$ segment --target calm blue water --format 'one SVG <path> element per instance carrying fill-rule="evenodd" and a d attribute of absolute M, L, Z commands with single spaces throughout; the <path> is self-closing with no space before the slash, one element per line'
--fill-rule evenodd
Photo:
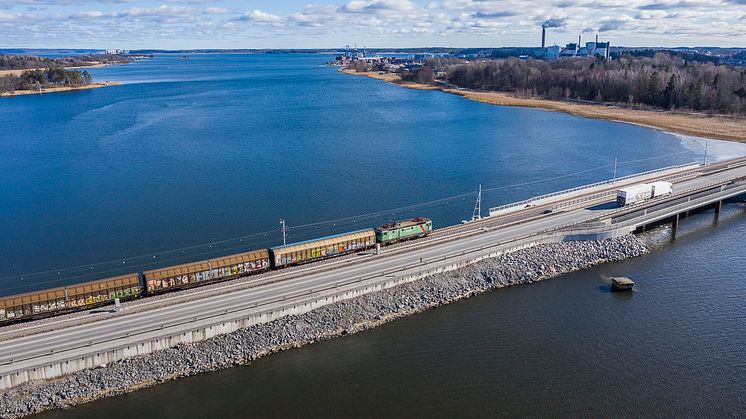
<path fill-rule="evenodd" d="M 277 244 L 280 240 L 278 219 L 284 218 L 292 228 L 288 240 L 300 240 L 379 224 L 384 221 L 416 215 L 431 216 L 438 227 L 470 217 L 478 183 L 486 187 L 484 207 L 612 177 L 613 158 L 620 158 L 619 175 L 701 159 L 701 150 L 672 135 L 644 128 L 528 109 L 494 107 L 439 92 L 407 90 L 370 79 L 345 75 L 323 65 L 332 57 L 320 55 L 191 55 L 192 60 L 179 60 L 178 56 L 160 55 L 151 60 L 91 70 L 96 80 L 122 81 L 127 84 L 88 91 L 8 98 L 0 100 L 0 278 L 0 295 L 127 272 Z M 471 195 L 394 211 L 390 210 L 466 193 Z M 36 276 L 29 273 L 48 270 L 53 272 Z M 198 246 L 237 237 L 242 239 Z M 348 220 L 322 223 L 343 217 Z"/>
<path fill-rule="evenodd" d="M 701 159 L 700 143 L 653 130 L 527 109 L 493 107 L 437 92 L 407 90 L 365 78 L 346 76 L 322 65 L 329 57 L 314 55 L 194 55 L 190 61 L 166 55 L 131 65 L 93 69 L 96 79 L 126 81 L 126 85 L 82 92 L 2 99 L 0 109 L 0 277 L 127 257 L 116 262 L 0 280 L 0 294 L 90 277 L 278 243 L 277 221 L 281 216 L 289 221 L 293 240 L 378 224 L 382 221 L 417 214 L 431 216 L 439 226 L 470 217 L 474 194 L 442 201 L 430 202 L 485 187 L 485 207 L 610 177 L 614 158 L 621 160 L 619 175 Z M 741 241 L 746 229 L 743 205 L 726 206 L 720 223 L 713 223 L 711 211 L 685 219 L 674 242 L 667 241 L 670 231 L 664 226 L 647 236 L 657 249 L 648 256 L 567 275 L 560 279 L 500 290 L 414 316 L 367 332 L 268 357 L 250 366 L 185 379 L 64 411 L 51 412 L 44 417 L 360 417 L 529 417 L 550 416 L 593 417 L 738 417 L 745 410 L 746 296 L 741 268 L 746 261 Z M 611 294 L 605 276 L 628 275 L 638 282 L 632 294 Z M 743 147 L 711 144 L 716 159 L 742 154 Z"/>
<path fill-rule="evenodd" d="M 746 261 L 746 250 L 740 245 L 746 232 L 746 213 L 742 205 L 726 206 L 719 223 L 714 223 L 712 210 L 683 220 L 676 240 L 670 243 L 670 226 L 655 230 L 647 239 L 656 245 L 653 253 L 640 258 L 600 266 L 547 281 L 498 290 L 394 322 L 372 330 L 263 358 L 251 365 L 183 379 L 71 409 L 46 413 L 39 418 L 121 418 L 144 417 L 187 418 L 404 417 L 408 418 L 559 417 L 629 417 L 714 418 L 743 417 L 746 406 L 746 287 L 742 269 Z M 628 275 L 637 283 L 633 293 L 611 293 L 607 276 Z"/>

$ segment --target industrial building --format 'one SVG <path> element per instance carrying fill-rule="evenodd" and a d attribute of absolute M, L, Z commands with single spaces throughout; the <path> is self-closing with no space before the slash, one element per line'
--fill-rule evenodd
<path fill-rule="evenodd" d="M 544 59 L 555 59 L 567 57 L 600 57 L 606 59 L 610 59 L 610 42 L 599 42 L 596 34 L 594 42 L 586 42 L 585 46 L 582 46 L 582 36 L 578 36 L 578 43 L 568 43 L 564 48 L 557 45 L 546 46 L 546 28 L 542 26 L 542 42 L 541 47 Z"/>

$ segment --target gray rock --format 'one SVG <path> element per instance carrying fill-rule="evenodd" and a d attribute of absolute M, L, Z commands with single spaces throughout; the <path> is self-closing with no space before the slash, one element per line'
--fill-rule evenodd
<path fill-rule="evenodd" d="M 78 372 L 58 380 L 27 383 L 0 393 L 0 418 L 15 418 L 51 409 L 63 408 L 114 395 L 177 378 L 245 364 L 266 355 L 343 335 L 359 332 L 398 318 L 497 288 L 553 278 L 565 273 L 602 263 L 640 256 L 647 252 L 646 246 L 633 235 L 603 241 L 569 242 L 540 245 L 479 262 L 455 271 L 429 276 L 420 280 L 322 307 L 301 315 L 282 317 L 271 322 L 254 326 L 204 341 L 172 348 L 112 363 L 104 367 Z"/>

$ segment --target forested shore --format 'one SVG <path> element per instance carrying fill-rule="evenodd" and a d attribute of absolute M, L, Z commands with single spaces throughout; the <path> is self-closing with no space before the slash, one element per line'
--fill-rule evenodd
<path fill-rule="evenodd" d="M 50 68 L 45 70 L 37 69 L 24 71 L 20 76 L 8 75 L 0 77 L 0 94 L 5 93 L 12 93 L 20 90 L 37 91 L 41 89 L 59 87 L 78 87 L 91 85 L 93 81 L 91 75 L 86 71 L 74 70 L 70 70 L 63 68 Z"/>
<path fill-rule="evenodd" d="M 402 81 L 424 85 L 446 84 L 451 87 L 487 92 L 500 92 L 524 99 L 546 99 L 622 106 L 641 109 L 690 111 L 712 115 L 746 116 L 746 68 L 716 63 L 669 52 L 658 52 L 653 55 L 626 53 L 612 59 L 571 57 L 553 60 L 510 58 L 492 58 L 469 61 L 452 58 L 431 58 L 423 60 L 421 65 L 408 68 L 399 68 L 396 73 Z M 347 66 L 348 71 L 365 72 L 387 70 L 355 60 Z"/>
<path fill-rule="evenodd" d="M 41 92 L 48 89 L 65 90 L 93 87 L 93 79 L 88 71 L 69 67 L 88 67 L 131 62 L 126 56 L 102 54 L 61 58 L 47 58 L 35 56 L 17 55 L 0 55 L 0 95 L 13 95 L 19 92 Z"/>
<path fill-rule="evenodd" d="M 687 61 L 682 57 L 666 53 L 657 53 L 651 56 L 622 56 L 611 60 L 576 58 L 547 61 L 515 58 L 482 60 L 469 62 L 453 58 L 431 58 L 424 60 L 419 68 L 390 72 L 357 60 L 341 70 L 346 73 L 362 75 L 414 89 L 435 89 L 492 105 L 529 107 L 568 113 L 577 116 L 630 123 L 687 135 L 741 142 L 746 142 L 746 68 L 695 60 Z"/>
<path fill-rule="evenodd" d="M 132 60 L 126 56 L 113 54 L 99 54 L 95 55 L 83 55 L 59 58 L 48 58 L 31 55 L 0 55 L 0 71 L 5 70 L 18 70 L 48 68 L 65 67 L 85 67 L 104 64 L 105 65 L 131 62 Z"/>
<path fill-rule="evenodd" d="M 624 55 L 614 60 L 593 59 L 527 60 L 512 58 L 468 63 L 449 66 L 445 80 L 453 85 L 464 88 L 515 93 L 518 97 L 537 97 L 623 104 L 670 110 L 682 109 L 713 114 L 743 115 L 746 111 L 746 69 L 706 62 L 694 62 L 666 53 L 657 53 L 652 57 Z"/>

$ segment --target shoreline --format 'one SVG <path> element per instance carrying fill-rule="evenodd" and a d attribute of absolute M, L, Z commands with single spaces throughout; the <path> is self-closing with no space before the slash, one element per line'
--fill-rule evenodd
<path fill-rule="evenodd" d="M 38 94 L 57 93 L 92 89 L 111 86 L 121 85 L 121 82 L 107 82 L 93 82 L 89 85 L 77 86 L 70 86 L 50 87 L 44 88 L 40 91 L 36 90 L 17 90 L 13 92 L 8 92 L 0 93 L 0 97 L 11 97 Z M 97 63 L 87 66 L 83 66 L 63 67 L 68 70 L 84 70 L 88 68 L 97 68 L 110 66 L 127 63 L 105 63 L 95 62 Z M 20 76 L 24 71 L 45 70 L 44 68 L 31 68 L 29 69 L 5 70 L 0 70 L 0 77 L 9 76 Z"/>
<path fill-rule="evenodd" d="M 72 86 L 52 87 L 44 88 L 40 91 L 32 90 L 18 90 L 11 92 L 1 93 L 0 97 L 12 97 L 28 95 L 36 95 L 52 93 L 67 92 L 85 90 L 93 89 L 112 86 L 121 85 L 121 82 L 94 82 L 88 85 L 78 86 Z"/>
<path fill-rule="evenodd" d="M 678 134 L 736 142 L 746 143 L 746 118 L 698 115 L 687 113 L 623 108 L 618 106 L 599 104 L 588 104 L 536 98 L 519 98 L 503 92 L 489 91 L 480 91 L 436 85 L 432 86 L 402 81 L 398 75 L 379 72 L 358 72 L 340 67 L 338 71 L 348 75 L 363 76 L 415 90 L 436 90 L 460 96 L 473 101 L 500 106 L 526 107 L 556 112 L 563 112 L 576 116 L 631 124 Z"/>
<path fill-rule="evenodd" d="M 429 275 L 424 278 L 323 306 L 301 314 L 285 316 L 266 323 L 257 324 L 206 340 L 141 355 L 82 371 L 54 380 L 25 383 L 0 393 L 0 418 L 15 418 L 55 409 L 67 408 L 103 398 L 124 394 L 171 380 L 248 364 L 267 355 L 371 329 L 395 320 L 500 288 L 542 281 L 602 264 L 641 256 L 649 252 L 647 246 L 634 234 L 601 241 L 576 241 L 536 245 L 470 264 L 457 270 Z"/>
<path fill-rule="evenodd" d="M 90 68 L 98 68 L 116 65 L 125 64 L 129 63 L 108 63 L 94 62 L 96 63 L 91 65 L 85 66 L 76 66 L 64 67 L 65 69 L 70 70 L 84 70 Z M 20 76 L 23 72 L 28 71 L 41 70 L 45 70 L 48 68 L 43 67 L 41 68 L 31 68 L 8 70 L 0 70 L 0 77 L 9 75 L 16 76 Z"/>

